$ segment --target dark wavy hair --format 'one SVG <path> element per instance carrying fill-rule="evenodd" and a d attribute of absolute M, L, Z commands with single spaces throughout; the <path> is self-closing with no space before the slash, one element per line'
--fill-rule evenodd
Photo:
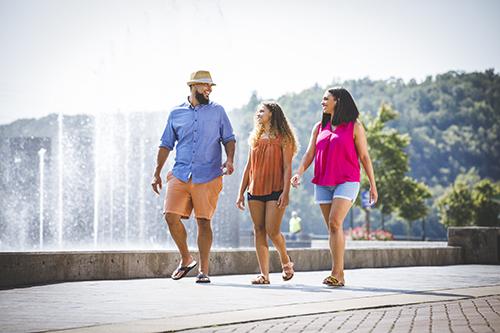
<path fill-rule="evenodd" d="M 351 95 L 345 88 L 339 87 L 331 88 L 327 90 L 333 97 L 336 101 L 336 103 L 331 121 L 332 126 L 337 126 L 341 124 L 350 122 L 354 122 L 358 119 L 359 115 L 358 109 Z"/>

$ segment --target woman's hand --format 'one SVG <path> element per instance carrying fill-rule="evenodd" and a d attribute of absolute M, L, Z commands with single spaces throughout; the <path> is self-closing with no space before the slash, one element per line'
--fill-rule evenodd
<path fill-rule="evenodd" d="M 378 194 L 377 190 L 375 186 L 371 186 L 370 189 L 369 194 L 370 192 L 370 205 L 373 206 L 374 206 L 378 199 Z"/>
<path fill-rule="evenodd" d="M 284 209 L 288 204 L 289 202 L 289 198 L 288 194 L 282 193 L 279 197 L 277 203 L 277 207 L 280 208 Z"/>
<path fill-rule="evenodd" d="M 295 188 L 299 185 L 300 185 L 301 181 L 301 176 L 297 173 L 294 175 L 293 175 L 290 181 L 292 186 Z"/>
<path fill-rule="evenodd" d="M 243 211 L 245 210 L 245 206 L 244 195 L 242 194 L 240 194 L 236 202 L 236 207 Z"/>

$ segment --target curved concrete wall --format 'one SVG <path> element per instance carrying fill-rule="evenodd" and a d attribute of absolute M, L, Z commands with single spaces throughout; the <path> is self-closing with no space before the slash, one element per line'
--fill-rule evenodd
<path fill-rule="evenodd" d="M 176 251 L 80 251 L 78 252 L 44 252 L 0 253 L 0 288 L 8 288 L 18 286 L 69 281 L 116 279 L 169 277 L 171 272 L 179 265 L 179 257 Z M 441 265 L 462 264 L 462 251 L 460 247 L 449 247 L 346 249 L 345 258 L 345 264 L 347 269 L 404 266 Z M 210 275 L 249 274 L 258 272 L 258 265 L 254 249 L 238 249 L 236 250 L 216 250 L 211 253 L 210 262 Z M 295 270 L 300 271 L 330 270 L 331 262 L 329 249 L 290 249 L 289 253 L 295 264 Z M 278 254 L 275 250 L 271 250 L 271 272 L 277 272 L 281 271 Z M 195 269 L 189 275 L 195 275 Z M 196 259 L 197 253 L 193 252 Z"/>

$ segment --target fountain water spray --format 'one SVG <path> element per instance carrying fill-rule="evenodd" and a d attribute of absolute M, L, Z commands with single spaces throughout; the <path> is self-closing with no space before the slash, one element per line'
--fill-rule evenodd
<path fill-rule="evenodd" d="M 44 169 L 45 163 L 44 159 L 45 157 L 46 149 L 42 148 L 38 151 L 39 159 L 39 248 L 42 249 L 43 247 L 44 220 Z"/>

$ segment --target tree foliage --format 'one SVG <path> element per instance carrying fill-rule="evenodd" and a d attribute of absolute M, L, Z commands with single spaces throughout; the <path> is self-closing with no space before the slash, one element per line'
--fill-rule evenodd
<path fill-rule="evenodd" d="M 405 150 L 410 143 L 410 139 L 408 135 L 399 133 L 396 129 L 387 127 L 387 123 L 398 118 L 398 113 L 392 109 L 389 105 L 383 104 L 375 118 L 367 122 L 366 130 L 368 143 L 370 148 L 370 153 L 376 177 L 379 200 L 377 207 L 385 216 L 396 212 L 398 216 L 408 221 L 412 221 L 423 217 L 427 215 L 427 208 L 425 202 L 431 195 L 427 186 L 407 175 L 409 169 L 408 156 Z M 368 187 L 368 181 L 366 177 L 363 177 L 363 183 L 364 187 Z"/>
<path fill-rule="evenodd" d="M 448 226 L 468 226 L 472 225 L 481 226 L 500 226 L 500 203 L 494 198 L 500 196 L 500 182 L 493 182 L 488 179 L 480 179 L 475 170 L 471 169 L 468 173 L 459 175 L 453 185 L 448 188 L 444 195 L 440 197 L 437 204 L 440 211 L 441 222 Z"/>
<path fill-rule="evenodd" d="M 467 73 L 454 71 L 427 78 L 420 83 L 413 80 L 406 82 L 400 79 L 374 80 L 367 78 L 340 82 L 334 81 L 328 86 L 343 86 L 352 93 L 367 128 L 367 135 L 370 141 L 370 151 L 375 168 L 381 203 L 377 207 L 385 214 L 392 212 L 404 219 L 418 219 L 414 212 L 426 212 L 423 206 L 434 207 L 433 203 L 456 178 L 471 168 L 476 168 L 479 177 L 500 181 L 500 92 L 500 76 L 492 70 L 482 72 Z M 278 99 L 290 121 L 295 126 L 301 148 L 294 162 L 294 171 L 307 147 L 312 125 L 321 119 L 321 98 L 326 87 L 315 86 L 297 93 L 285 94 Z M 304 212 L 311 216 L 312 230 L 317 233 L 325 230 L 319 210 L 312 202 L 313 188 L 309 183 L 313 170 L 311 166 L 304 176 L 304 185 L 298 190 L 292 190 L 291 197 L 292 209 Z M 232 112 L 231 118 L 236 125 L 240 151 L 246 159 L 247 152 L 246 139 L 251 128 L 256 105 L 260 100 L 255 92 L 248 104 Z M 435 208 L 428 219 L 428 232 L 432 233 L 432 228 L 444 236 Z M 395 179 L 404 179 L 391 188 L 400 188 L 399 195 L 390 195 L 389 184 Z M 423 186 L 417 184 L 426 184 L 430 189 L 432 198 L 428 200 Z M 408 194 L 425 199 L 415 201 Z M 403 155 L 397 152 L 400 147 L 405 147 Z M 382 162 L 390 166 L 381 170 Z M 406 189 L 407 194 L 402 195 L 402 189 Z M 415 189 L 412 195 L 409 188 Z M 388 104 L 394 109 L 389 111 Z"/>

